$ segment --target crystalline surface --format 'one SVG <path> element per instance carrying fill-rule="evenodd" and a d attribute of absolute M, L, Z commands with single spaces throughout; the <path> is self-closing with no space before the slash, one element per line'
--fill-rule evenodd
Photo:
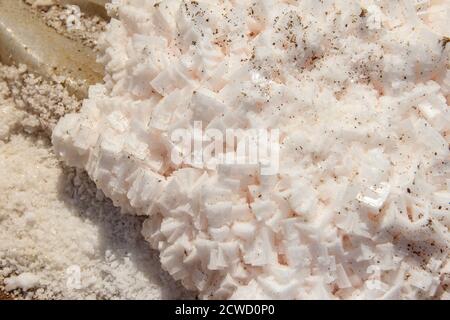
<path fill-rule="evenodd" d="M 104 84 L 92 87 L 80 113 L 65 116 L 54 130 L 53 141 L 57 154 L 70 165 L 84 168 L 102 191 L 127 213 L 148 216 L 141 233 L 159 251 L 162 266 L 185 286 L 199 291 L 203 298 L 412 298 L 448 296 L 443 287 L 449 250 L 449 110 L 450 78 L 447 40 L 424 25 L 409 2 L 379 1 L 242 1 L 118 0 L 109 9 L 117 12 L 119 19 L 113 19 L 101 41 L 107 75 Z M 195 163 L 186 158 L 180 163 L 170 158 L 177 147 L 170 138 L 178 128 L 193 129 L 196 121 L 201 121 L 204 129 L 240 129 L 259 128 L 280 131 L 279 171 L 272 175 L 262 175 L 258 165 L 236 166 L 210 166 Z M 433 269 L 424 266 L 432 262 Z"/>

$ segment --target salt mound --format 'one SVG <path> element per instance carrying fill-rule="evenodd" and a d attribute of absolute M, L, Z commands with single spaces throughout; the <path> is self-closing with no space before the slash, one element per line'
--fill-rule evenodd
<path fill-rule="evenodd" d="M 26 71 L 25 67 L 8 67 L 0 65 L 0 299 L 158 299 L 193 298 L 192 294 L 184 290 L 171 279 L 169 275 L 161 270 L 157 254 L 151 250 L 141 235 L 142 218 L 122 215 L 89 179 L 84 171 L 70 168 L 63 168 L 61 162 L 56 159 L 46 135 L 60 116 L 70 110 L 74 112 L 78 106 L 78 101 L 71 97 L 59 83 L 49 82 Z"/>
<path fill-rule="evenodd" d="M 244 1 L 116 0 L 110 7 L 120 18 L 112 20 L 100 43 L 107 74 L 104 84 L 92 87 L 80 113 L 66 115 L 52 132 L 56 153 L 70 165 L 85 169 L 103 192 L 126 212 L 148 217 L 143 226 L 144 237 L 159 251 L 162 266 L 186 287 L 199 291 L 204 298 L 409 298 L 448 297 L 449 251 L 449 108 L 450 80 L 448 39 L 434 32 L 421 22 L 411 2 L 375 1 Z M 182 161 L 173 161 L 179 147 L 171 138 L 178 129 L 193 130 L 200 120 L 204 130 L 251 129 L 279 130 L 280 151 L 276 173 L 262 175 L 261 164 L 246 165 L 199 163 L 183 153 Z M 227 141 L 225 151 L 232 156 L 238 151 Z"/>

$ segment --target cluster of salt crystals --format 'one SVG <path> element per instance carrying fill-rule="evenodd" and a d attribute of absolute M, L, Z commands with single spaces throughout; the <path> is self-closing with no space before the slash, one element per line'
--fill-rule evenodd
<path fill-rule="evenodd" d="M 153 247 L 159 250 L 162 267 L 187 288 L 198 290 L 203 298 L 402 298 L 447 297 L 449 226 L 448 132 L 450 120 L 447 101 L 450 79 L 447 41 L 410 17 L 414 9 L 409 2 L 375 1 L 276 1 L 157 1 L 117 0 L 109 7 L 118 14 L 119 20 L 113 19 L 101 41 L 107 74 L 105 84 L 92 87 L 80 113 L 65 116 L 54 130 L 53 141 L 57 154 L 70 165 L 85 168 L 100 189 L 126 212 L 148 216 L 141 231 Z M 258 166 L 240 166 L 226 165 L 214 170 L 174 164 L 169 157 L 174 146 L 169 137 L 177 128 L 191 128 L 200 117 L 206 128 L 278 128 L 281 133 L 280 171 L 274 176 L 260 176 Z M 219 105 L 224 108 L 208 108 L 205 101 Z"/>

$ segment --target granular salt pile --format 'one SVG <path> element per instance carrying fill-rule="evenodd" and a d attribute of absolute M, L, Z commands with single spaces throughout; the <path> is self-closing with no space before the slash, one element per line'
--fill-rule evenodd
<path fill-rule="evenodd" d="M 0 299 L 14 298 L 43 299 L 134 299 L 193 298 L 193 294 L 188 292 L 175 283 L 160 267 L 156 253 L 150 250 L 140 234 L 142 219 L 124 216 L 102 194 L 82 171 L 62 167 L 55 157 L 48 137 L 57 121 L 65 113 L 78 111 L 81 102 L 68 94 L 64 87 L 64 79 L 45 80 L 27 70 L 25 66 L 11 67 L 0 65 Z M 106 23 L 99 18 L 80 15 L 80 28 L 68 28 L 67 22 L 72 11 L 80 12 L 73 7 L 52 6 L 50 0 L 44 5 L 35 7 L 47 23 L 59 32 L 81 40 L 89 45 L 94 45 L 98 34 Z"/>
<path fill-rule="evenodd" d="M 192 297 L 161 272 L 160 265 L 175 279 L 204 298 L 450 299 L 449 223 L 449 112 L 450 82 L 448 38 L 428 29 L 417 17 L 412 2 L 374 1 L 192 1 L 114 0 L 111 8 L 117 15 L 100 41 L 107 73 L 105 84 L 94 86 L 80 113 L 65 115 L 79 110 L 79 102 L 71 98 L 58 82 L 50 84 L 20 69 L 0 67 L 0 177 L 0 247 L 0 288 L 19 298 L 133 298 Z M 210 128 L 274 128 L 282 130 L 280 172 L 274 176 L 260 176 L 259 166 L 229 166 L 223 170 L 190 162 L 174 163 L 169 156 L 175 147 L 169 139 L 171 132 L 181 126 L 189 130 L 197 119 Z M 48 23 L 69 32 L 79 11 L 49 8 Z M 47 137 L 63 114 L 52 136 L 59 157 L 80 169 L 62 168 L 52 151 Z M 151 252 L 140 234 L 143 225 L 144 238 L 160 253 Z M 123 209 L 116 208 L 103 192 Z M 103 191 L 98 190 L 87 174 Z"/>
<path fill-rule="evenodd" d="M 9 133 L 16 131 L 19 127 L 28 133 L 42 133 L 49 136 L 60 117 L 69 112 L 74 112 L 78 110 L 80 106 L 80 101 L 70 95 L 64 88 L 63 80 L 55 77 L 54 81 L 50 83 L 32 73 L 27 72 L 26 66 L 22 65 L 19 68 L 0 65 L 0 98 L 2 102 L 0 107 L 0 111 L 4 116 L 0 130 L 0 139 L 7 139 Z"/>
<path fill-rule="evenodd" d="M 140 234 L 142 219 L 124 216 L 103 195 L 82 171 L 63 168 L 53 153 L 48 136 L 58 118 L 67 112 L 78 110 L 79 102 L 70 96 L 60 83 L 43 81 L 40 77 L 26 71 L 25 67 L 8 67 L 0 65 L 0 263 L 0 291 L 7 291 L 10 297 L 40 299 L 135 299 L 190 298 L 194 296 L 181 288 L 160 268 L 156 253 L 150 250 Z"/>

